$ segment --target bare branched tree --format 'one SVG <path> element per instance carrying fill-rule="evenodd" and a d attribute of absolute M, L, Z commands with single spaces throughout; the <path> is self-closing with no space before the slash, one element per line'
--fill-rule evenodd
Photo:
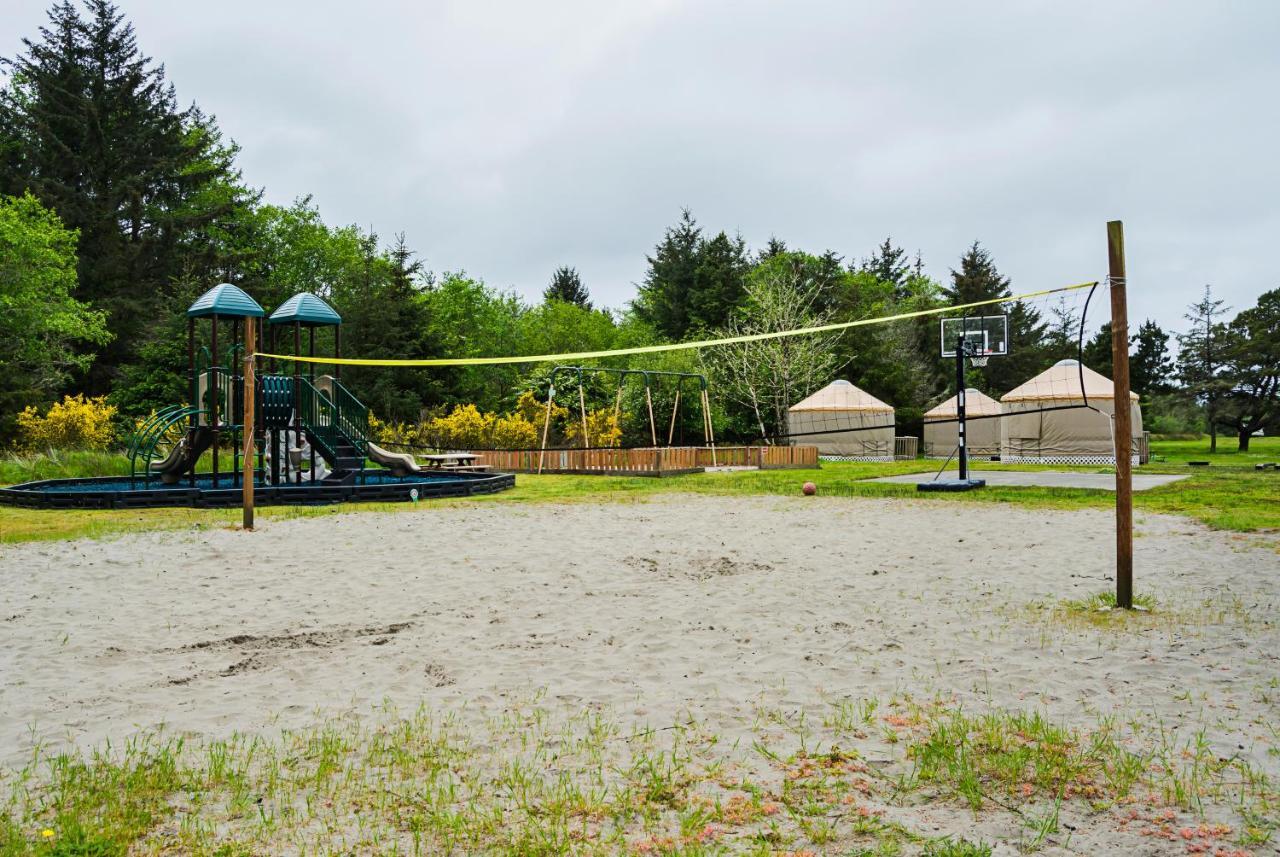
<path fill-rule="evenodd" d="M 717 347 L 704 351 L 702 361 L 721 394 L 750 410 L 764 439 L 785 432 L 788 407 L 831 380 L 837 361 L 835 348 L 840 332 L 791 336 Z M 717 335 L 727 337 L 786 331 L 829 323 L 829 317 L 817 308 L 820 290 L 792 265 L 758 269 L 746 285 L 746 300 Z"/>

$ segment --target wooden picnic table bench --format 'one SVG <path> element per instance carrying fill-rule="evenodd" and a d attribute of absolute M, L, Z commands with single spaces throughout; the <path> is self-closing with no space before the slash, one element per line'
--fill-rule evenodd
<path fill-rule="evenodd" d="M 420 456 L 420 460 L 430 467 L 441 469 L 474 466 L 479 456 L 472 453 L 445 453 Z"/>

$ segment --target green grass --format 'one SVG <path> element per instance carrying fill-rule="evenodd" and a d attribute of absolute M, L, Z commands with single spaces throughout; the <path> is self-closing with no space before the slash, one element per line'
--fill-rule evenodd
<path fill-rule="evenodd" d="M 1213 847 L 1231 840 L 1256 845 L 1270 841 L 1280 807 L 1275 783 L 1240 760 L 1215 757 L 1202 734 L 1176 739 L 1160 724 L 1125 726 L 1105 718 L 1088 728 L 1069 728 L 1036 711 L 993 710 L 974 715 L 946 703 L 895 699 L 865 705 L 896 738 L 808 722 L 795 708 L 764 709 L 744 741 L 730 741 L 695 720 L 648 730 L 626 729 L 604 712 L 591 711 L 565 716 L 522 701 L 480 725 L 468 726 L 455 714 L 421 709 L 406 718 L 386 709 L 368 718 L 337 718 L 274 738 L 237 734 L 225 739 L 181 739 L 152 731 L 112 751 L 38 757 L 23 770 L 0 770 L 0 857 L 149 854 L 436 854 L 440 853 L 696 855 L 810 853 L 987 857 L 990 844 L 934 834 L 937 809 L 959 808 L 1015 822 L 1023 851 L 1062 841 L 1058 814 L 1066 806 L 1076 822 L 1112 828 L 1123 809 L 1134 839 L 1189 830 L 1180 838 Z M 1239 819 L 1233 827 L 1203 821 L 1209 815 Z"/>
<path fill-rule="evenodd" d="M 824 464 L 820 470 L 786 470 L 693 474 L 666 478 L 519 474 L 515 490 L 463 502 L 521 503 L 532 502 L 623 502 L 674 493 L 726 496 L 749 495 L 798 496 L 803 481 L 816 481 L 821 497 L 903 498 L 929 502 L 991 503 L 1053 509 L 1108 509 L 1114 506 L 1114 495 L 1101 490 L 995 486 L 968 493 L 919 495 L 913 485 L 865 482 L 871 477 L 937 471 L 936 462 L 920 461 L 884 463 L 841 462 Z M 1228 452 L 1207 456 L 1207 441 L 1153 441 L 1153 449 L 1163 459 L 1141 468 L 1141 472 L 1190 474 L 1188 479 L 1134 494 L 1136 511 L 1187 516 L 1216 529 L 1240 532 L 1280 531 L 1280 471 L 1254 471 L 1253 463 L 1280 460 L 1280 438 L 1255 438 L 1252 451 L 1246 455 Z M 120 511 L 48 511 L 0 507 L 0 543 L 102 536 L 137 530 L 234 526 L 239 520 L 238 510 L 165 509 Z M 69 453 L 0 460 L 0 483 L 128 473 L 128 462 L 123 456 L 98 453 Z M 320 507 L 263 507 L 257 514 L 265 520 L 370 510 L 414 513 L 409 504 L 344 504 Z M 982 464 L 982 468 L 1023 470 L 1068 469 L 1058 466 Z M 1185 460 L 1212 459 L 1209 468 L 1188 468 Z M 431 508 L 460 501 L 425 501 L 417 508 Z M 1088 472 L 1109 472 L 1108 467 L 1079 467 Z"/>

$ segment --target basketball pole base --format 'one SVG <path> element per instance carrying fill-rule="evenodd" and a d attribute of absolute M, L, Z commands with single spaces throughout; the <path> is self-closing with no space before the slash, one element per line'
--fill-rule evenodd
<path fill-rule="evenodd" d="M 937 480 L 928 482 L 917 483 L 917 490 L 924 492 L 960 492 L 985 487 L 986 483 L 984 479 L 970 479 Z"/>

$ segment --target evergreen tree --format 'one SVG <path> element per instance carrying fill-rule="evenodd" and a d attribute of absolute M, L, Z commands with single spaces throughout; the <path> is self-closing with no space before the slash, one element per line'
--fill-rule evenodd
<path fill-rule="evenodd" d="M 1143 399 L 1172 391 L 1170 381 L 1174 373 L 1173 362 L 1167 352 L 1170 337 L 1152 320 L 1148 319 L 1139 327 L 1136 337 L 1130 339 L 1130 369 L 1131 389 Z M 1098 331 L 1086 344 L 1084 350 L 1084 361 L 1086 365 L 1109 378 L 1113 376 L 1112 326 L 1109 321 L 1104 323 Z"/>
<path fill-rule="evenodd" d="M 1079 339 L 1081 322 L 1073 306 L 1069 305 L 1064 297 L 1060 297 L 1058 302 L 1050 306 L 1050 318 L 1047 324 L 1044 339 L 1045 356 L 1054 361 L 1065 359 L 1080 359 L 1081 348 Z"/>
<path fill-rule="evenodd" d="M 1112 329 L 1111 321 L 1103 322 L 1101 327 L 1085 345 L 1083 359 L 1086 366 L 1109 378 L 1113 377 L 1114 362 L 1113 358 Z M 1131 363 L 1131 382 L 1133 368 Z M 1139 391 L 1134 387 L 1134 392 Z"/>
<path fill-rule="evenodd" d="M 724 231 L 698 245 L 698 263 L 695 269 L 694 286 L 689 295 L 688 312 L 691 329 L 707 330 L 725 325 L 733 311 L 742 304 L 746 293 L 746 277 L 751 267 L 743 239 L 739 237 L 729 238 Z"/>
<path fill-rule="evenodd" d="M 1045 362 L 1043 344 L 1047 328 L 1037 310 L 1021 301 L 995 304 L 966 311 L 970 315 L 1008 314 L 1009 333 L 1008 356 L 992 359 L 985 368 L 976 370 L 987 393 L 997 397 L 1042 370 Z M 952 287 L 943 290 L 943 297 L 954 306 L 994 299 L 1011 297 L 1011 281 L 999 273 L 989 253 L 976 240 L 962 258 L 958 270 L 952 269 Z"/>
<path fill-rule="evenodd" d="M 3 62 L 11 77 L 0 97 L 0 188 L 14 194 L 29 190 L 79 234 L 77 298 L 105 311 L 114 340 L 101 350 L 88 375 L 88 393 L 106 392 L 120 367 L 133 359 L 151 319 L 165 304 L 179 278 L 196 268 L 217 269 L 215 241 L 219 222 L 241 213 L 253 196 L 243 189 L 231 163 L 235 149 L 223 144 L 212 121 L 193 108 L 178 110 L 174 89 L 165 80 L 164 70 L 139 51 L 132 26 L 109 0 L 87 0 L 84 13 L 69 0 L 54 5 L 38 39 L 24 39 L 25 53 Z"/>
<path fill-rule="evenodd" d="M 1204 408 L 1210 439 L 1210 452 L 1216 452 L 1219 404 L 1230 388 L 1230 383 L 1224 376 L 1226 358 L 1224 325 L 1217 320 L 1228 311 L 1223 301 L 1212 298 L 1211 286 L 1206 285 L 1201 300 L 1189 307 L 1185 317 L 1191 324 L 1190 331 L 1176 335 L 1179 343 L 1178 375 L 1188 392 Z"/>
<path fill-rule="evenodd" d="M 1169 392 L 1175 371 L 1173 361 L 1168 353 L 1169 336 L 1153 320 L 1148 319 L 1139 327 L 1135 343 L 1131 343 L 1130 370 L 1131 388 L 1143 398 Z"/>
<path fill-rule="evenodd" d="M 899 247 L 894 247 L 891 236 L 885 239 L 872 256 L 862 261 L 860 268 L 863 272 L 870 273 L 882 282 L 892 285 L 896 298 L 904 297 L 908 280 L 911 274 L 911 267 L 907 259 L 906 251 Z"/>
<path fill-rule="evenodd" d="M 757 262 L 763 262 L 789 251 L 785 242 L 775 236 L 770 236 L 764 248 L 757 254 Z"/>
<path fill-rule="evenodd" d="M 649 325 L 662 336 L 674 340 L 681 339 L 690 326 L 689 299 L 694 290 L 700 258 L 701 231 L 689 210 L 684 209 L 677 224 L 667 229 L 663 239 L 648 258 L 649 269 L 631 306 L 638 320 Z"/>
<path fill-rule="evenodd" d="M 562 266 L 555 271 L 548 287 L 544 290 L 543 297 L 544 301 L 557 300 L 568 303 L 573 303 L 585 309 L 592 309 L 588 291 L 581 281 L 580 276 L 574 267 Z"/>

